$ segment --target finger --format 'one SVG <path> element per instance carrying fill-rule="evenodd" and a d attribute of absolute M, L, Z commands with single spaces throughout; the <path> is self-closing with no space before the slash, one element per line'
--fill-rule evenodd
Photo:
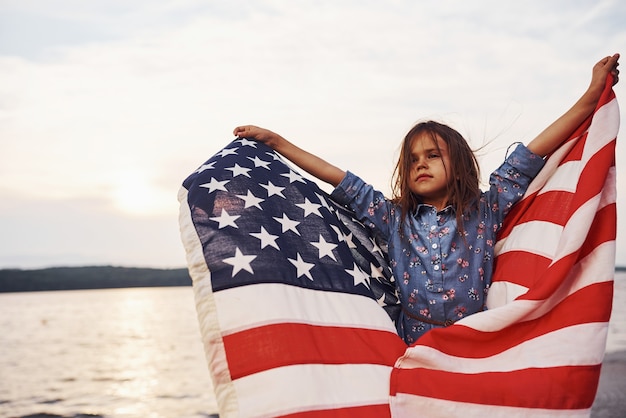
<path fill-rule="evenodd" d="M 245 134 L 246 130 L 249 130 L 249 127 L 247 126 L 239 126 L 234 129 L 233 133 L 238 136 L 244 134 Z"/>

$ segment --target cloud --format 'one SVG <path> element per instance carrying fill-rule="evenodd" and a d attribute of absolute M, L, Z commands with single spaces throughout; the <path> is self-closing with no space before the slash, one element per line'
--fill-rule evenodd
<path fill-rule="evenodd" d="M 0 199 L 0 227 L 4 235 L 0 243 L 0 267 L 39 268 L 54 265 L 106 265 L 161 267 L 181 267 L 185 265 L 184 252 L 181 245 L 178 231 L 177 218 L 168 215 L 152 216 L 133 216 L 116 212 L 107 201 L 95 199 L 38 199 L 4 193 Z"/>
<path fill-rule="evenodd" d="M 482 162 L 486 175 L 500 163 L 509 142 L 530 140 L 576 100 L 589 82 L 590 68 L 596 60 L 626 44 L 625 5 L 616 1 L 591 2 L 581 1 L 506 3 L 491 1 L 472 2 L 262 1 L 206 2 L 195 1 L 83 2 L 70 0 L 53 2 L 11 2 L 0 5 L 0 19 L 18 22 L 2 33 L 20 34 L 39 29 L 30 46 L 17 42 L 12 50 L 0 49 L 0 193 L 28 205 L 28 199 L 72 202 L 95 201 L 112 212 L 103 225 L 119 215 L 120 225 L 139 213 L 176 219 L 176 192 L 185 176 L 232 139 L 231 132 L 237 124 L 252 123 L 273 129 L 332 162 L 361 174 L 380 189 L 387 189 L 399 141 L 417 119 L 436 118 L 452 124 L 477 146 L 488 144 Z M 84 218 L 88 220 L 91 209 L 79 203 Z M 625 87 L 620 83 L 616 89 L 619 98 Z M 26 219 L 19 218 L 24 228 L 30 228 Z"/>

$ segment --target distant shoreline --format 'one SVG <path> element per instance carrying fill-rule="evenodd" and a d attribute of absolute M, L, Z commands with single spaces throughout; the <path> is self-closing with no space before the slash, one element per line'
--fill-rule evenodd
<path fill-rule="evenodd" d="M 192 282 L 187 268 L 160 269 L 154 268 L 121 267 L 109 266 L 83 266 L 81 267 L 54 267 L 39 269 L 0 269 L 0 293 L 15 292 L 98 289 L 141 287 L 192 286 Z M 615 271 L 621 273 L 626 271 L 626 266 L 616 266 Z"/>
<path fill-rule="evenodd" d="M 15 269 L 0 269 L 0 293 L 15 292 L 99 289 L 142 287 L 192 286 L 191 279 L 186 268 L 172 269 L 163 269 L 105 266 L 85 266 L 83 267 L 55 267 L 29 270 Z"/>

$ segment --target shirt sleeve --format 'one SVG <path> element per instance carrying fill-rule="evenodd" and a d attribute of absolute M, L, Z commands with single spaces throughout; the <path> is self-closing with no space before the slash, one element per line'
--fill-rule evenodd
<path fill-rule="evenodd" d="M 364 182 L 361 178 L 348 171 L 343 179 L 330 195 L 337 202 L 350 208 L 355 214 L 357 219 L 363 223 L 374 232 L 374 234 L 387 241 L 393 231 L 394 219 L 396 215 L 395 205 L 385 198 L 383 194 Z"/>
<path fill-rule="evenodd" d="M 533 153 L 524 145 L 519 143 L 512 153 L 507 156 L 503 164 L 490 175 L 490 188 L 483 196 L 489 206 L 490 210 L 500 224 L 504 218 L 514 204 L 521 200 L 528 188 L 531 182 L 543 167 L 545 163 L 544 159 Z"/>

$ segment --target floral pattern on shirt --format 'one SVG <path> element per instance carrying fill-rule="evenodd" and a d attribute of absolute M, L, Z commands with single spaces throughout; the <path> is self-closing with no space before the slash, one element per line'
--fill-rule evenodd
<path fill-rule="evenodd" d="M 359 219 L 377 235 L 387 242 L 389 263 L 394 273 L 403 310 L 397 322 L 398 333 L 409 344 L 437 325 L 415 319 L 421 317 L 437 323 L 456 320 L 484 309 L 486 294 L 491 283 L 496 235 L 502 225 L 504 217 L 513 205 L 522 198 L 530 182 L 543 166 L 543 159 L 529 151 L 525 146 L 519 145 L 496 171 L 490 176 L 490 188 L 481 194 L 478 204 L 478 210 L 463 215 L 464 234 L 460 233 L 456 220 L 456 213 L 452 207 L 447 207 L 440 211 L 429 205 L 419 205 L 415 212 L 401 225 L 400 210 L 389 200 L 358 177 L 349 172 L 333 192 L 332 197 L 338 202 L 351 208 Z"/>

